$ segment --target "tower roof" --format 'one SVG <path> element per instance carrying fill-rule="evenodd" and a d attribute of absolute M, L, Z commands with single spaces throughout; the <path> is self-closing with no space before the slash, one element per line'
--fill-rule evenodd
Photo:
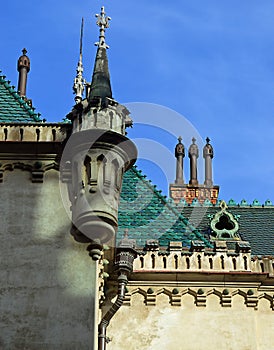
<path fill-rule="evenodd" d="M 33 108 L 27 103 L 25 99 L 18 94 L 13 86 L 11 86 L 9 81 L 7 81 L 5 76 L 0 74 L 0 122 L 9 123 L 25 123 L 42 122 L 37 113 L 35 113 Z"/>
<path fill-rule="evenodd" d="M 96 44 L 98 47 L 96 56 L 95 61 L 94 68 L 89 96 L 89 100 L 93 100 L 95 98 L 99 97 L 102 99 L 102 103 L 104 103 L 106 97 L 112 98 L 112 94 L 108 64 L 107 52 L 108 46 L 105 41 L 105 29 L 109 27 L 109 23 L 110 17 L 105 16 L 105 12 L 104 7 L 102 7 L 100 15 L 98 14 L 96 15 L 97 19 L 97 24 L 100 28 L 100 33 L 99 40 Z"/>

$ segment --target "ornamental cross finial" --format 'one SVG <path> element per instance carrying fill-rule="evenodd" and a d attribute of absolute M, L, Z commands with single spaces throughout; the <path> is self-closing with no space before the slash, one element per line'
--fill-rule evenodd
<path fill-rule="evenodd" d="M 109 22 L 111 19 L 110 17 L 106 16 L 104 15 L 106 15 L 105 11 L 104 6 L 102 6 L 100 14 L 96 14 L 97 21 L 96 24 L 100 27 L 100 31 L 99 42 L 96 42 L 95 45 L 104 48 L 110 48 L 108 47 L 110 46 L 106 45 L 105 38 L 105 29 L 108 28 L 109 28 Z"/>

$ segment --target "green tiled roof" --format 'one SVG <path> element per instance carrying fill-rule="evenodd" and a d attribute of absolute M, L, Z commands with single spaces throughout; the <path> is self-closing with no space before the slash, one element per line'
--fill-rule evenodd
<path fill-rule="evenodd" d="M 190 246 L 192 240 L 203 240 L 206 246 L 210 247 L 211 243 L 199 231 L 189 224 L 188 220 L 167 200 L 155 186 L 151 185 L 150 181 L 135 167 L 126 172 L 124 177 L 119 209 L 119 218 L 118 241 L 122 238 L 125 229 L 128 229 L 130 238 L 135 239 L 138 246 L 144 246 L 147 240 L 159 240 L 159 244 L 163 246 L 168 246 L 169 241 L 181 241 L 184 246 Z"/>
<path fill-rule="evenodd" d="M 10 82 L 5 79 L 6 77 L 0 74 L 0 122 L 5 123 L 26 123 L 41 122 L 39 116 L 34 112 L 33 108 L 29 106 L 27 102 L 19 96 L 19 95 L 15 90 L 10 84 Z"/>
<path fill-rule="evenodd" d="M 211 234 L 210 223 L 211 218 L 220 210 L 219 204 L 214 206 L 210 202 L 205 205 L 188 205 L 183 200 L 177 205 L 171 200 L 167 200 L 156 187 L 152 185 L 140 171 L 135 166 L 124 174 L 124 178 L 119 209 L 119 226 L 117 239 L 120 240 L 123 236 L 125 229 L 128 229 L 129 238 L 136 240 L 138 246 L 143 247 L 147 240 L 158 240 L 160 245 L 167 247 L 170 241 L 181 241 L 188 248 L 193 240 L 200 240 L 204 241 L 207 247 L 211 247 L 210 234 Z M 266 201 L 264 205 L 260 205 L 256 199 L 251 205 L 243 201 L 238 205 L 232 200 L 228 202 L 228 211 L 238 218 L 239 229 L 238 233 L 242 239 L 250 243 L 253 255 L 274 255 L 274 207 L 271 202 Z"/>
<path fill-rule="evenodd" d="M 253 255 L 274 255 L 274 205 L 268 205 L 260 206 L 252 204 L 252 205 L 247 204 L 246 206 L 238 205 L 229 206 L 228 211 L 238 218 L 239 229 L 238 233 L 242 239 L 249 242 L 251 246 L 251 251 Z M 202 207 L 183 206 L 177 205 L 177 210 L 181 212 L 191 222 L 193 226 L 196 226 L 203 235 L 209 238 L 210 232 L 210 217 L 220 210 L 218 205 L 214 206 Z"/>

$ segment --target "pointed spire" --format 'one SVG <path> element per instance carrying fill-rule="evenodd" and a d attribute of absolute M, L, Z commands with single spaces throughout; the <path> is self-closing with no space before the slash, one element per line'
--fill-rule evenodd
<path fill-rule="evenodd" d="M 80 41 L 80 52 L 78 64 L 77 69 L 77 74 L 74 80 L 73 90 L 76 96 L 75 95 L 75 100 L 76 104 L 80 102 L 81 102 L 83 93 L 84 91 L 85 80 L 83 77 L 83 73 L 82 52 L 83 33 L 84 19 L 82 18 L 81 26 Z"/>
<path fill-rule="evenodd" d="M 100 28 L 100 33 L 99 40 L 96 44 L 98 47 L 95 62 L 91 85 L 89 97 L 89 102 L 100 97 L 102 102 L 103 107 L 105 104 L 106 97 L 112 98 L 112 93 L 110 81 L 110 76 L 109 72 L 107 55 L 106 50 L 108 46 L 105 41 L 105 29 L 109 27 L 109 22 L 111 18 L 106 16 L 105 10 L 103 6 L 101 9 L 101 13 L 96 15 L 97 19 L 97 24 Z"/>

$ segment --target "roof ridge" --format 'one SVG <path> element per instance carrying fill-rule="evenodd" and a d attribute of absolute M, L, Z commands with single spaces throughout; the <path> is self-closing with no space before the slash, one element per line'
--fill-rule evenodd
<path fill-rule="evenodd" d="M 6 80 L 6 76 L 2 74 L 2 72 L 0 69 L 0 84 L 2 84 L 8 92 L 11 97 L 18 103 L 20 107 L 24 109 L 24 112 L 28 113 L 29 117 L 33 118 L 35 122 L 42 122 L 42 120 L 40 118 L 40 113 L 35 113 L 34 108 L 35 110 L 35 108 L 29 105 L 26 100 L 21 97 L 15 89 L 15 86 L 10 85 L 10 81 L 8 80 Z"/>
<path fill-rule="evenodd" d="M 264 203 L 259 203 L 261 202 L 257 199 L 254 199 L 250 204 L 247 200 L 243 199 L 238 203 L 232 199 L 230 199 L 227 203 L 228 207 L 254 207 L 258 208 L 273 207 L 274 205 L 270 199 L 265 200 Z"/>

